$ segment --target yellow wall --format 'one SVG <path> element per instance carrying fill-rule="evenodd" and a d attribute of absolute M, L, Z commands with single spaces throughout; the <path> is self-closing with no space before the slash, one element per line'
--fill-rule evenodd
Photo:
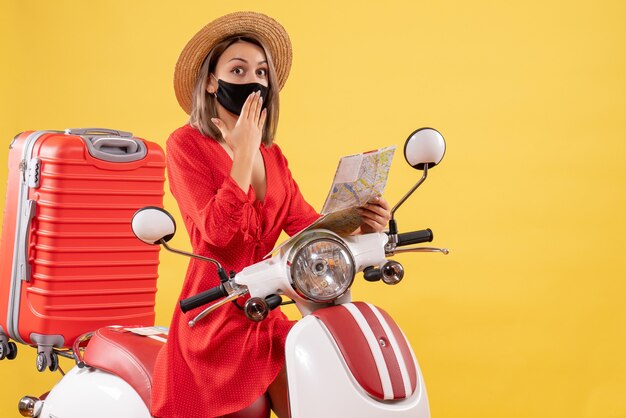
<path fill-rule="evenodd" d="M 626 417 L 626 265 L 622 254 L 626 245 L 626 25 L 626 2 L 619 0 L 578 1 L 532 0 L 524 2 L 408 1 L 367 2 L 355 1 L 179 1 L 170 3 L 149 1 L 33 1 L 1 0 L 0 13 L 0 160 L 5 161 L 9 140 L 21 130 L 100 126 L 122 129 L 163 144 L 169 133 L 186 120 L 174 97 L 171 80 L 178 52 L 201 25 L 227 12 L 252 9 L 272 15 L 284 24 L 294 42 L 294 65 L 283 95 L 279 142 L 303 191 L 313 205 L 320 209 L 340 156 L 391 144 L 400 145 L 412 130 L 425 125 L 437 128 L 447 137 L 447 156 L 414 198 L 397 213 L 401 229 L 433 228 L 437 244 L 453 249 L 450 256 L 431 254 L 398 257 L 409 271 L 406 280 L 396 288 L 359 282 L 354 294 L 385 308 L 397 319 L 414 345 L 427 383 L 434 418 L 472 417 Z M 0 362 L 0 417 L 17 417 L 16 402 L 24 394 L 40 395 L 58 376 L 35 372 L 34 350 L 23 348 L 17 360 Z M 167 325 L 175 303 L 187 260 L 163 254 L 157 308 L 158 323 Z M 404 166 L 401 153 L 397 153 L 386 197 L 393 202 L 402 196 L 419 175 Z M 173 243 L 189 248 L 183 230 Z M 165 205 L 177 213 L 175 202 L 168 195 Z M 2 171 L 0 195 L 4 196 L 6 172 Z"/>

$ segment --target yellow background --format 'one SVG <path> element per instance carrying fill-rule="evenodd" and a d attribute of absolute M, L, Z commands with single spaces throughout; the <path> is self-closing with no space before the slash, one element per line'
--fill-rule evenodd
<path fill-rule="evenodd" d="M 392 144 L 400 146 L 390 176 L 386 199 L 395 203 L 420 175 L 405 166 L 400 148 L 406 136 L 418 127 L 431 126 L 443 132 L 449 146 L 444 160 L 420 190 L 397 214 L 401 229 L 433 228 L 436 245 L 450 247 L 451 255 L 425 254 L 398 257 L 409 273 L 397 288 L 359 281 L 354 294 L 388 310 L 410 338 L 426 379 L 433 417 L 626 417 L 626 265 L 623 254 L 626 243 L 626 144 L 626 1 L 499 1 L 314 1 L 179 1 L 170 3 L 149 1 L 1 1 L 0 13 L 0 160 L 6 161 L 7 146 L 15 134 L 24 130 L 98 126 L 127 130 L 164 145 L 169 133 L 187 121 L 173 94 L 172 75 L 176 58 L 188 39 L 209 20 L 234 10 L 257 10 L 273 16 L 285 26 L 294 44 L 294 59 L 290 77 L 281 95 L 282 109 L 278 140 L 306 197 L 320 209 L 340 156 Z M 41 395 L 59 376 L 35 371 L 35 350 L 22 348 L 17 360 L 0 362 L 0 417 L 17 417 L 16 402 L 24 394 Z M 177 297 L 187 260 L 162 253 L 157 308 L 157 323 L 167 325 Z M 188 249 L 186 233 L 181 229 L 173 244 Z M 177 215 L 178 208 L 169 194 L 165 205 Z M 0 196 L 4 196 L 6 171 L 2 170 Z"/>

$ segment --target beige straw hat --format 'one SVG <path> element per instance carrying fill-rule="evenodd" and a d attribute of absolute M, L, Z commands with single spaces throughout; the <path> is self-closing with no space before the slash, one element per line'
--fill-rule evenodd
<path fill-rule="evenodd" d="M 205 58 L 215 45 L 225 39 L 245 33 L 252 33 L 258 36 L 268 49 L 273 59 L 277 77 L 279 91 L 284 86 L 290 70 L 292 59 L 292 50 L 289 36 L 281 24 L 266 15 L 254 12 L 236 12 L 221 17 L 204 26 L 187 44 L 181 53 L 177 62 L 174 75 L 174 86 L 177 99 L 180 105 L 186 113 L 190 114 L 192 107 L 192 95 L 198 72 Z"/>

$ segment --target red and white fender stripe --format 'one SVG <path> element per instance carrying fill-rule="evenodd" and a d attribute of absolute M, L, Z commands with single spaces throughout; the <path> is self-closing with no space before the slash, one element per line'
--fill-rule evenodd
<path fill-rule="evenodd" d="M 392 386 L 391 379 L 379 342 L 362 312 L 352 303 L 341 305 L 348 310 L 353 317 L 367 341 L 376 365 L 383 389 L 384 397 L 385 400 L 389 400 L 394 399 L 394 394 Z"/>
<path fill-rule="evenodd" d="M 411 382 L 407 366 L 403 355 L 397 340 L 391 328 L 379 310 L 374 306 L 368 303 L 366 303 L 372 310 L 381 324 L 396 355 L 396 358 L 399 364 L 401 374 L 406 396 L 410 395 L 412 392 Z"/>
<path fill-rule="evenodd" d="M 412 394 L 413 388 L 409 371 L 404 356 L 406 350 L 402 350 L 392 328 L 378 308 L 368 303 L 348 304 L 341 305 L 351 314 L 366 340 L 373 356 L 382 386 L 385 400 L 405 398 Z M 381 338 L 385 340 L 390 346 L 381 347 Z"/>

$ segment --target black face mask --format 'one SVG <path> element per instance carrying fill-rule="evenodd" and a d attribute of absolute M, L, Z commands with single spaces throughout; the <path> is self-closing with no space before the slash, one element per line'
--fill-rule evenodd
<path fill-rule="evenodd" d="M 243 106 L 249 95 L 252 93 L 260 90 L 260 94 L 263 99 L 263 107 L 265 109 L 268 92 L 268 88 L 259 83 L 237 84 L 226 82 L 220 79 L 218 80 L 217 101 L 225 108 L 233 114 L 240 115 Z"/>

